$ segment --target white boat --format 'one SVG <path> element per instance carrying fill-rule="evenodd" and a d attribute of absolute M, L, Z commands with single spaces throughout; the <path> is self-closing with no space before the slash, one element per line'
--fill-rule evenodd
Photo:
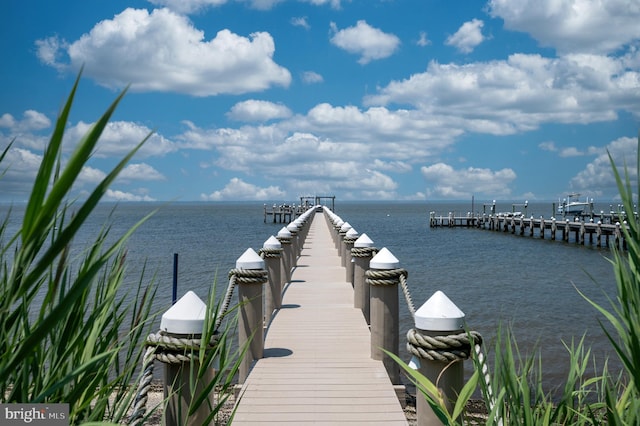
<path fill-rule="evenodd" d="M 559 204 L 557 210 L 558 214 L 564 215 L 571 214 L 576 214 L 587 213 L 592 205 L 593 199 L 590 201 L 587 197 L 584 201 L 580 201 L 579 198 L 581 194 L 577 193 L 572 193 L 567 196 L 567 198 L 562 200 Z"/>

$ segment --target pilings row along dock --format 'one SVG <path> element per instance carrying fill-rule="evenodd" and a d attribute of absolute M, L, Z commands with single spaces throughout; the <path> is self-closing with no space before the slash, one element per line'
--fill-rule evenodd
<path fill-rule="evenodd" d="M 600 220 L 596 222 L 592 219 L 582 220 L 578 217 L 571 219 L 558 220 L 554 218 L 549 219 L 507 215 L 484 215 L 476 216 L 469 214 L 465 216 L 456 216 L 453 212 L 446 215 L 439 215 L 434 212 L 430 212 L 429 219 L 429 226 L 433 228 L 442 227 L 464 227 L 498 231 L 525 236 L 568 242 L 572 241 L 580 245 L 594 245 L 600 247 L 611 247 L 611 244 L 622 249 L 626 249 L 626 242 L 621 227 L 626 222 L 604 223 Z"/>
<path fill-rule="evenodd" d="M 412 357 L 411 366 L 438 386 L 450 411 L 463 387 L 464 375 L 463 361 L 474 353 L 482 360 L 481 335 L 466 328 L 462 311 L 439 290 L 418 309 L 414 307 L 407 284 L 407 272 L 387 248 L 378 249 L 365 233 L 360 234 L 326 207 L 318 205 L 307 210 L 294 221 L 266 240 L 259 254 L 249 247 L 229 273 L 229 284 L 214 329 L 219 330 L 219 319 L 226 317 L 233 295 L 237 293 L 237 324 L 238 346 L 242 351 L 237 364 L 237 401 L 233 425 L 309 424 L 332 425 L 404 425 L 408 423 L 403 408 L 406 398 L 400 364 L 395 361 L 401 342 Z M 165 394 L 171 396 L 166 405 L 166 426 L 198 425 L 207 424 L 215 396 L 191 409 L 195 395 L 182 390 L 208 386 L 214 374 L 213 362 L 202 376 L 194 377 L 195 369 L 187 348 L 201 345 L 205 305 L 190 291 L 162 315 L 161 332 L 151 340 L 154 345 L 148 353 L 165 363 Z M 424 397 L 415 398 L 418 426 L 441 424 Z M 416 325 L 410 330 L 400 330 L 400 294 L 404 297 Z M 144 409 L 134 411 L 143 415 Z"/>

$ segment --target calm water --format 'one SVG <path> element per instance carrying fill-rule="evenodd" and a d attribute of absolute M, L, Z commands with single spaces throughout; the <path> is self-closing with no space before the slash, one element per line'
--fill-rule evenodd
<path fill-rule="evenodd" d="M 444 214 L 453 211 L 464 214 L 471 209 L 471 203 L 336 203 L 336 213 L 361 233 L 367 233 L 378 248 L 387 247 L 409 273 L 408 283 L 417 308 L 437 290 L 442 290 L 465 314 L 469 327 L 482 333 L 489 348 L 493 344 L 496 329 L 500 323 L 511 326 L 521 350 L 526 353 L 539 346 L 549 387 L 557 386 L 562 380 L 568 359 L 563 343 L 586 334 L 586 342 L 600 362 L 612 353 L 598 322 L 597 312 L 577 293 L 576 288 L 597 302 L 609 306 L 605 295 L 615 297 L 615 283 L 611 265 L 608 261 L 609 250 L 498 232 L 461 228 L 428 228 L 429 210 Z M 263 223 L 263 205 L 259 203 L 216 204 L 180 203 L 171 205 L 121 204 L 112 212 L 113 206 L 102 206 L 74 244 L 79 248 L 91 241 L 105 221 L 112 224 L 112 236 L 118 236 L 153 209 L 159 206 L 159 211 L 134 234 L 128 243 L 129 280 L 136 284 L 145 261 L 147 274 L 156 273 L 160 288 L 156 303 L 161 312 L 170 306 L 174 253 L 179 253 L 178 296 L 193 289 L 204 301 L 217 276 L 218 293 L 226 288 L 228 271 L 235 266 L 236 259 L 249 247 L 258 250 L 269 236 L 275 235 L 283 224 Z M 402 336 L 414 324 L 402 299 L 401 324 L 401 355 L 407 360 Z M 551 203 L 527 206 L 527 215 L 551 217 Z M 498 206 L 498 211 L 511 211 L 511 205 Z M 482 212 L 482 203 L 476 203 L 475 210 Z M 16 207 L 14 217 L 18 217 L 21 210 Z"/>

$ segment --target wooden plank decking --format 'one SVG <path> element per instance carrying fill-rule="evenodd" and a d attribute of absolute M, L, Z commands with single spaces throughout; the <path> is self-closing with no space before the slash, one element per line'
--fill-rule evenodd
<path fill-rule="evenodd" d="M 391 382 L 381 361 L 375 361 L 370 358 L 370 332 L 361 311 L 353 307 L 353 288 L 347 281 L 345 269 L 342 265 L 323 214 L 318 212 L 314 216 L 290 285 L 285 290 L 282 309 L 277 312 L 266 334 L 264 358 L 257 361 L 242 389 L 243 394 L 232 425 L 291 424 L 407 425 L 406 419 Z"/>

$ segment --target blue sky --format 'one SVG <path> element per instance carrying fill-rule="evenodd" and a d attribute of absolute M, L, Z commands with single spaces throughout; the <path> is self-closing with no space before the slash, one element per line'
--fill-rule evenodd
<path fill-rule="evenodd" d="M 231 0 L 69 1 L 9 0 L 0 18 L 0 48 L 4 58 L 0 73 L 0 149 L 15 140 L 1 168 L 8 169 L 0 180 L 0 202 L 25 201 L 57 115 L 81 67 L 85 68 L 67 129 L 65 156 L 126 85 L 130 87 L 75 189 L 79 196 L 91 189 L 126 152 L 153 130 L 153 135 L 111 188 L 106 198 L 116 201 L 222 201 L 229 200 L 294 201 L 303 195 L 335 195 L 338 200 L 467 200 L 471 198 L 507 200 L 556 200 L 573 191 L 600 201 L 616 200 L 617 193 L 606 151 L 635 176 L 640 110 L 640 2 L 624 0 L 501 0 L 452 2 L 428 0 Z"/>

